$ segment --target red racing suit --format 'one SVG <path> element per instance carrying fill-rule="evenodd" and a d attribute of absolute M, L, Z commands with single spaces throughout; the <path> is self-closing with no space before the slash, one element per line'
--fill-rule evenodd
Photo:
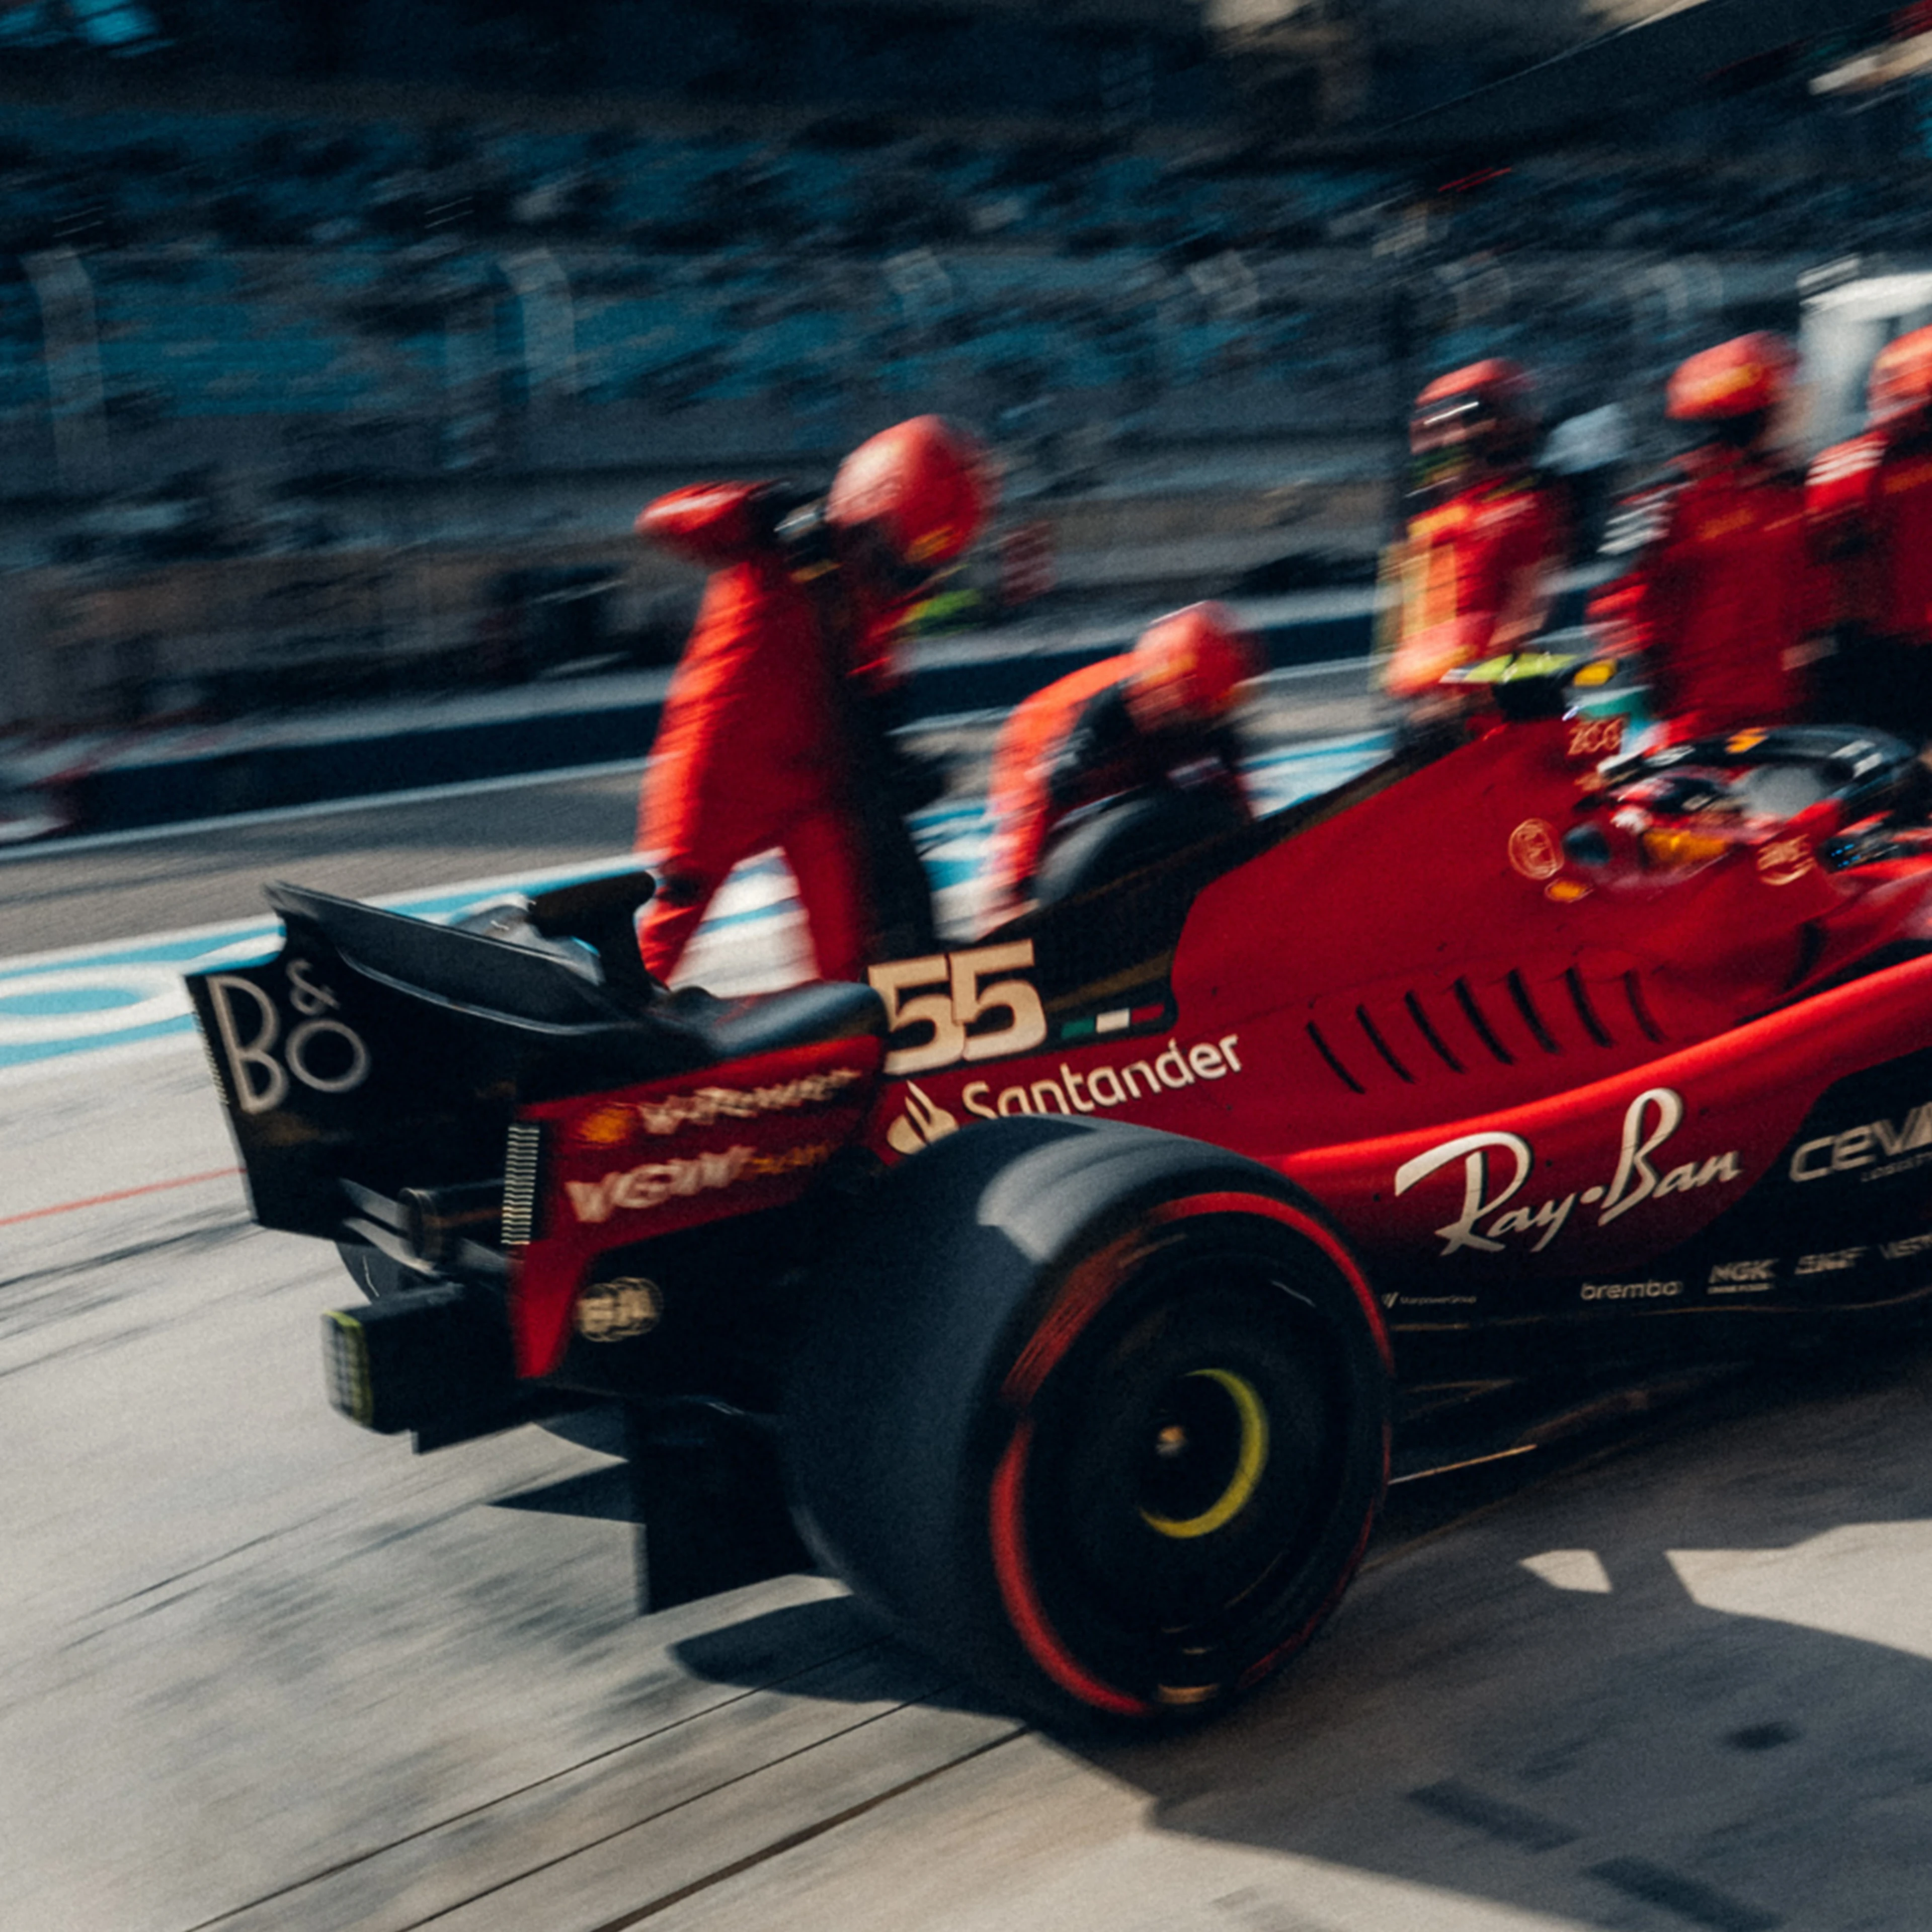
<path fill-rule="evenodd" d="M 1806 511 L 1813 551 L 1826 578 L 1828 618 L 1838 631 L 1842 691 L 1855 716 L 1870 724 L 1883 723 L 1919 736 L 1932 730 L 1932 434 L 1893 435 L 1880 428 L 1826 449 L 1814 459 L 1807 478 Z"/>
<path fill-rule="evenodd" d="M 1634 554 L 1630 567 L 1592 599 L 1588 618 L 1612 651 L 1643 652 L 1652 686 L 1652 705 L 1673 741 L 1799 721 L 1808 712 L 1814 636 L 1822 623 L 1821 581 L 1808 549 L 1803 490 L 1798 479 L 1754 454 L 1709 445 L 1680 457 L 1660 481 L 1633 494 L 1614 520 L 1606 552 Z"/>
<path fill-rule="evenodd" d="M 1445 671 L 1522 645 L 1542 626 L 1554 578 L 1568 552 L 1567 524 L 1558 493 L 1526 472 L 1474 482 L 1412 518 L 1393 560 L 1397 597 L 1392 615 L 1393 650 L 1383 668 L 1383 683 L 1392 696 L 1414 700 L 1432 693 Z"/>
<path fill-rule="evenodd" d="M 1138 729 L 1126 701 L 1126 688 L 1137 661 L 1131 652 L 1078 669 L 1029 696 L 1010 714 L 995 745 L 989 776 L 988 810 L 998 830 L 988 875 L 988 918 L 1002 918 L 1018 910 L 1030 890 L 1049 839 L 1072 813 L 1124 794 L 1157 788 L 1218 791 L 1251 816 L 1250 802 L 1239 770 L 1239 741 L 1226 723 L 1154 734 Z"/>
<path fill-rule="evenodd" d="M 825 979 L 862 978 L 868 957 L 875 956 L 874 841 L 868 826 L 867 780 L 854 716 L 854 674 L 875 687 L 889 681 L 898 609 L 845 590 L 842 622 L 828 622 L 826 601 L 775 536 L 776 517 L 797 501 L 759 483 L 689 485 L 656 500 L 638 518 L 639 533 L 712 569 L 696 622 L 673 679 L 642 789 L 637 844 L 656 858 L 660 886 L 640 922 L 639 941 L 646 970 L 668 981 L 718 889 L 740 862 L 776 847 L 791 868 L 805 910 L 817 971 Z"/>

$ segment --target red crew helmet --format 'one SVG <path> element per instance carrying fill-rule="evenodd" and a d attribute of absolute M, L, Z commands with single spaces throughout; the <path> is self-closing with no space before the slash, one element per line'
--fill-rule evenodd
<path fill-rule="evenodd" d="M 1534 382 L 1522 367 L 1506 358 L 1489 358 L 1438 376 L 1424 387 L 1414 404 L 1410 423 L 1411 451 L 1418 456 L 1450 449 L 1466 449 L 1491 460 L 1505 460 L 1526 453 L 1535 440 L 1539 424 Z"/>
<path fill-rule="evenodd" d="M 1133 648 L 1125 694 L 1130 712 L 1139 729 L 1149 731 L 1212 724 L 1226 716 L 1236 703 L 1240 686 L 1260 671 L 1264 660 L 1258 645 L 1224 605 L 1208 601 L 1196 604 L 1156 622 L 1140 636 Z"/>
<path fill-rule="evenodd" d="M 1797 366 L 1796 354 L 1786 338 L 1772 332 L 1759 330 L 1713 346 L 1685 360 L 1670 377 L 1666 392 L 1666 414 L 1672 421 L 1721 422 L 1767 413 L 1779 407 L 1789 394 Z"/>
<path fill-rule="evenodd" d="M 940 416 L 928 415 L 904 422 L 872 437 L 848 454 L 835 475 L 826 502 L 826 518 L 833 526 L 867 538 L 873 551 L 897 576 L 922 578 L 960 556 L 973 542 L 991 513 L 996 493 L 986 453 L 974 438 Z"/>
<path fill-rule="evenodd" d="M 1867 393 L 1868 422 L 1874 428 L 1894 424 L 1932 406 L 1932 326 L 1912 331 L 1892 340 L 1880 350 L 1868 374 Z"/>

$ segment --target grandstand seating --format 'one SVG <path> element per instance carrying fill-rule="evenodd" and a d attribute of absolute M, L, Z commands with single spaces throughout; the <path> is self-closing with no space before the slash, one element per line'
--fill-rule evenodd
<path fill-rule="evenodd" d="M 777 418 L 773 446 L 926 398 L 1000 423 L 1053 396 L 1102 400 L 1129 424 L 1214 418 L 1202 391 L 1232 384 L 1251 427 L 1359 424 L 1388 412 L 1370 378 L 1387 360 L 1384 310 L 1397 281 L 1416 295 L 1437 364 L 1500 350 L 1552 367 L 1558 386 L 1587 386 L 1594 346 L 1628 332 L 1633 300 L 1601 261 L 1606 248 L 1638 261 L 1659 245 L 1732 257 L 1922 243 L 1932 224 L 1905 178 L 1748 183 L 1688 170 L 1526 164 L 1472 194 L 1437 196 L 1413 264 L 1386 253 L 1392 214 L 1414 202 L 1413 188 L 1389 173 L 1336 168 L 1274 172 L 1224 151 L 923 136 L 849 144 L 813 135 L 316 119 L 131 110 L 84 115 L 40 101 L 13 104 L 0 158 L 0 429 L 46 410 L 34 296 L 10 260 L 55 247 L 80 250 L 94 286 L 100 369 L 111 419 L 132 427 L 196 419 L 392 422 L 448 412 L 451 385 L 482 381 L 528 322 L 503 264 L 520 250 L 546 250 L 571 290 L 567 393 L 592 410 L 630 405 L 664 414 L 764 406 Z"/>

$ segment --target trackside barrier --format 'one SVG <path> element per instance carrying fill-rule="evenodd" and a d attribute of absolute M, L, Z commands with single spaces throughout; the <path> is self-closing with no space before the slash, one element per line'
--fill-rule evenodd
<path fill-rule="evenodd" d="M 313 742 L 228 746 L 201 757 L 104 765 L 74 777 L 64 788 L 80 832 L 117 830 L 500 776 L 506 777 L 645 756 L 662 707 L 657 700 L 598 704 L 587 698 L 583 710 L 485 722 L 440 724 L 427 715 L 420 725 L 358 736 L 320 736 Z M 1077 646 L 920 664 L 911 677 L 910 716 L 929 717 L 1009 706 L 1065 673 L 1126 647 L 1130 631 Z M 1367 656 L 1372 644 L 1372 615 L 1367 612 L 1256 626 L 1274 669 Z M 1559 602 L 1555 622 L 1576 622 L 1579 600 L 1574 593 Z"/>

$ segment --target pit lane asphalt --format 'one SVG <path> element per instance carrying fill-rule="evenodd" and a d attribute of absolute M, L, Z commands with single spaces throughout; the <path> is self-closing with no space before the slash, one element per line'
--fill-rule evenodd
<path fill-rule="evenodd" d="M 870 1630 L 828 1583 L 788 1578 L 640 1622 L 631 1603 L 635 1536 L 594 1417 L 564 1434 L 525 1430 L 420 1460 L 334 1417 L 321 1400 L 315 1329 L 349 1287 L 326 1249 L 253 1228 L 200 1054 L 180 1043 L 134 1058 L 92 1055 L 0 1087 L 0 1815 L 7 1818 L 4 1924 L 94 1932 L 438 1928 L 615 1932 L 617 1927 L 1144 1932 L 1493 1932 L 1534 1927 L 1922 1929 L 1932 1831 L 1932 1361 L 1895 1349 L 1845 1372 L 1766 1374 L 1540 1480 L 1532 1459 L 1397 1496 L 1367 1569 L 1309 1655 L 1228 1722 L 1162 1745 L 1100 1746 L 1028 1732 Z"/>
<path fill-rule="evenodd" d="M 349 1287 L 326 1249 L 251 1227 L 199 1056 L 183 1048 L 121 1064 L 84 1060 L 0 1090 L 4 1142 L 94 1202 L 0 1226 L 0 1806 L 8 1822 L 4 1923 L 83 1932 L 612 1931 L 625 1926 L 815 1932 L 1519 1932 L 1526 1928 L 1922 1929 L 1932 1801 L 1932 1360 L 1894 1349 L 1854 1371 L 1762 1377 L 1538 1480 L 1520 1461 L 1428 1501 L 1400 1491 L 1368 1565 L 1322 1638 L 1281 1680 L 1218 1726 L 1159 1744 L 1101 1744 L 1031 1732 L 870 1629 L 829 1582 L 790 1577 L 640 1621 L 631 1602 L 635 1533 L 595 1416 L 552 1433 L 529 1428 L 422 1459 L 336 1418 L 322 1401 L 315 1330 Z"/>

